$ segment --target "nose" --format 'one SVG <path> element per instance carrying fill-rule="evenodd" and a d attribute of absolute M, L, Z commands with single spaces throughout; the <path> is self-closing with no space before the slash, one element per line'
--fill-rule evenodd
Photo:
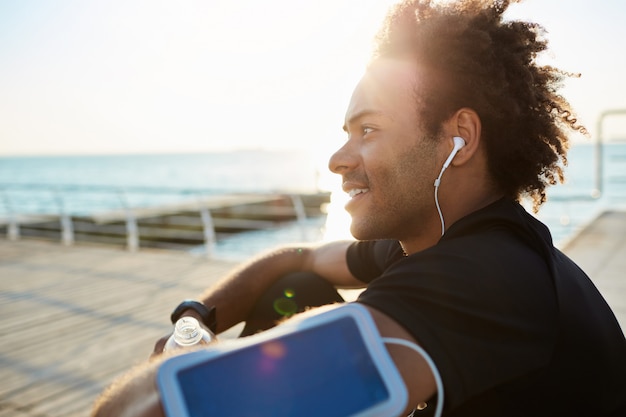
<path fill-rule="evenodd" d="M 354 152 L 353 146 L 350 140 L 349 140 L 330 157 L 328 166 L 330 171 L 336 174 L 342 174 L 346 172 L 354 169 L 357 163 L 357 159 Z"/>

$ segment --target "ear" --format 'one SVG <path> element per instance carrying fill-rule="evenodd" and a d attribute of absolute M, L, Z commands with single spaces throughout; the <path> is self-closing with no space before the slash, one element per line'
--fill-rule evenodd
<path fill-rule="evenodd" d="M 445 126 L 444 130 L 450 142 L 450 149 L 454 147 L 453 137 L 458 136 L 464 139 L 465 145 L 457 154 L 452 161 L 452 165 L 460 166 L 470 161 L 479 148 L 481 140 L 481 120 L 477 113 L 472 108 L 461 108 L 454 113 L 452 117 L 447 120 L 444 124 Z"/>

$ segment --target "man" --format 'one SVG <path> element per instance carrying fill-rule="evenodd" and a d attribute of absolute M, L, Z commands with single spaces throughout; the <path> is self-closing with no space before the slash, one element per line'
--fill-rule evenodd
<path fill-rule="evenodd" d="M 528 23 L 502 21 L 510 1 L 471 0 L 459 3 L 432 4 L 426 0 L 402 2 L 391 11 L 377 39 L 377 48 L 364 76 L 355 89 L 345 117 L 346 142 L 330 159 L 329 168 L 342 177 L 344 191 L 352 197 L 346 207 L 352 218 L 351 231 L 357 242 L 335 242 L 315 247 L 293 247 L 273 251 L 241 267 L 201 297 L 203 306 L 216 308 L 218 332 L 263 313 L 263 297 L 291 273 L 306 270 L 336 287 L 367 287 L 356 301 L 368 307 L 382 336 L 402 338 L 420 344 L 432 358 L 443 380 L 445 416 L 626 416 L 626 342 L 615 317 L 586 274 L 553 246 L 548 230 L 516 202 L 527 196 L 537 209 L 545 200 L 545 187 L 563 179 L 561 164 L 566 161 L 567 139 L 565 129 L 582 131 L 565 100 L 556 92 L 563 73 L 535 64 L 536 54 L 547 48 L 539 27 Z M 422 404 L 414 415 L 432 415 L 438 397 L 433 373 L 420 355 L 402 346 L 388 347 L 409 391 L 409 414 L 417 404 Z M 109 393 L 98 407 L 102 416 L 123 402 L 125 412 L 160 411 L 152 379 L 158 361 Z M 186 304 L 175 315 L 193 315 L 206 321 L 205 307 Z"/>

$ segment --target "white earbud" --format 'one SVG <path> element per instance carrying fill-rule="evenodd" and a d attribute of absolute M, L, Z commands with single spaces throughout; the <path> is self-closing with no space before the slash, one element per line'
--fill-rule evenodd
<path fill-rule="evenodd" d="M 454 147 L 447 159 L 444 163 L 443 167 L 444 171 L 449 165 L 459 150 L 463 148 L 466 144 L 463 138 L 456 136 L 452 138 L 454 142 Z"/>
<path fill-rule="evenodd" d="M 462 149 L 466 144 L 464 139 L 460 137 L 457 136 L 453 137 L 454 145 L 453 149 L 444 163 L 441 171 L 438 177 L 435 181 L 435 187 L 438 187 L 443 173 L 448 167 L 460 149 Z"/>
<path fill-rule="evenodd" d="M 440 218 L 442 229 L 442 237 L 445 232 L 445 224 L 444 220 L 443 215 L 440 208 L 438 198 L 438 189 L 441 182 L 442 175 L 458 152 L 461 149 L 466 145 L 465 140 L 460 137 L 457 136 L 453 137 L 454 145 L 453 149 L 448 157 L 444 163 L 442 168 L 438 177 L 434 182 L 435 192 L 435 201 L 436 205 Z"/>

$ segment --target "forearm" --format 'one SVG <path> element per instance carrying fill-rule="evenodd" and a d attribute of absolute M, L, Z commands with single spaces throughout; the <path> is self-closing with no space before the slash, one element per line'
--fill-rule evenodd
<path fill-rule="evenodd" d="M 138 366 L 112 383 L 99 397 L 95 402 L 90 417 L 163 417 L 164 415 L 156 385 L 156 375 L 158 367 L 163 362 L 163 356 Z"/>
<path fill-rule="evenodd" d="M 201 301 L 208 306 L 215 306 L 217 313 L 217 333 L 222 332 L 245 320 L 256 301 L 271 285 L 283 276 L 289 273 L 306 269 L 310 248 L 284 248 L 264 254 L 241 265 L 204 292 L 201 296 Z"/>
<path fill-rule="evenodd" d="M 201 297 L 201 301 L 208 306 L 215 306 L 217 310 L 218 333 L 224 331 L 240 322 L 245 320 L 256 302 L 269 287 L 282 277 L 290 273 L 300 271 L 311 271 L 323 277 L 333 284 L 339 287 L 350 287 L 358 284 L 348 270 L 345 259 L 345 251 L 350 242 L 334 242 L 316 246 L 310 245 L 289 247 L 266 253 L 243 264 L 225 277 L 215 285 L 206 290 Z"/>

